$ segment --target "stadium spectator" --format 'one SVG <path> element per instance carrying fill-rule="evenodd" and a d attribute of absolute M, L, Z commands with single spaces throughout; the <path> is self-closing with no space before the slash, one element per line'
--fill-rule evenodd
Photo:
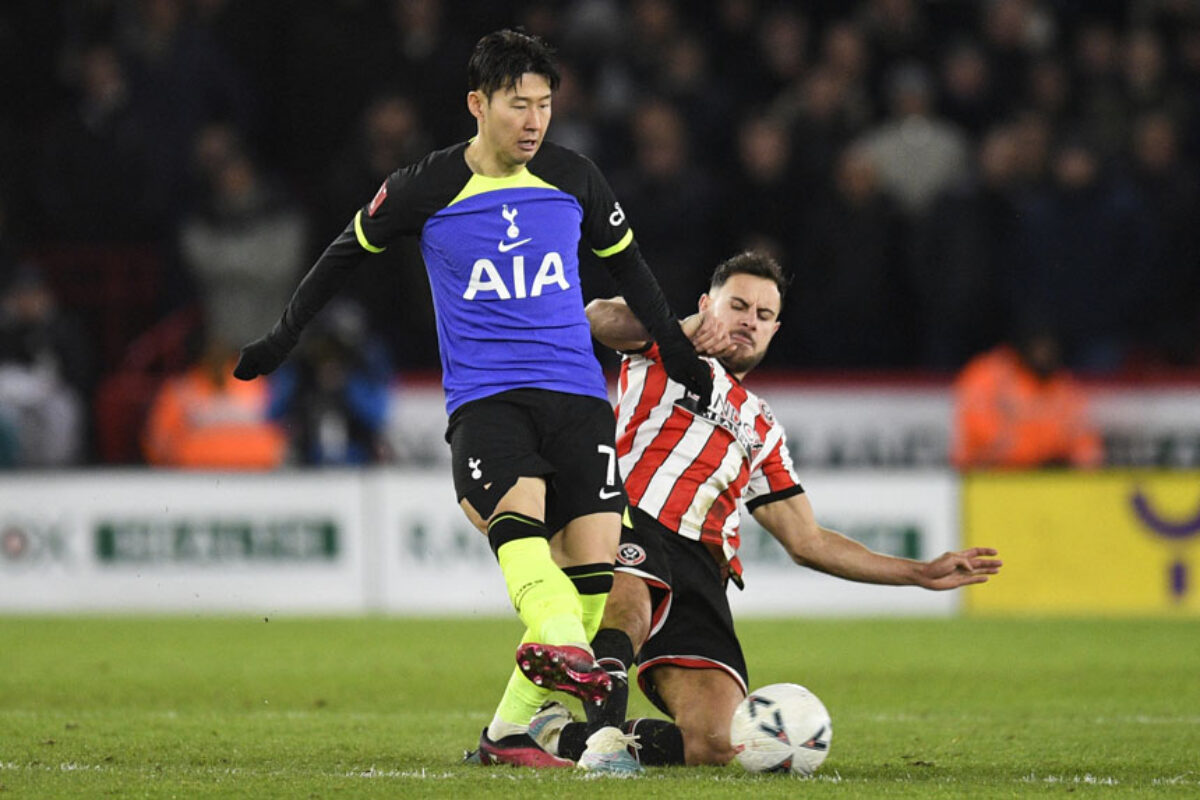
<path fill-rule="evenodd" d="M 618 453 L 629 496 L 632 526 L 624 528 L 613 591 L 593 644 L 597 656 L 618 682 L 637 661 L 639 686 L 655 706 L 675 720 L 626 719 L 628 689 L 618 685 L 604 706 L 588 708 L 588 723 L 573 723 L 561 705 L 545 707 L 534 723 L 545 746 L 571 759 L 598 757 L 602 741 L 606 758 L 632 772 L 644 765 L 725 764 L 735 756 L 729 741 L 730 717 L 747 692 L 748 673 L 726 595 L 729 582 L 743 586 L 738 549 L 741 504 L 778 540 L 795 563 L 848 580 L 943 590 L 984 582 L 1001 567 L 990 548 L 972 548 L 923 562 L 880 554 L 819 524 L 792 465 L 784 433 L 763 400 L 743 385 L 746 375 L 762 360 L 776 332 L 786 281 L 776 261 L 756 253 L 742 253 L 716 267 L 709 291 L 700 297 L 698 314 L 682 323 L 701 350 L 721 354 L 711 360 L 718 399 L 698 424 L 695 413 L 679 403 L 684 390 L 664 375 L 657 347 L 619 298 L 588 304 L 593 333 L 605 345 L 624 352 L 618 403 Z"/>
<path fill-rule="evenodd" d="M 460 508 L 493 547 L 514 608 L 528 629 L 516 651 L 516 666 L 494 717 L 478 738 L 484 762 L 567 768 L 572 763 L 543 752 L 529 736 L 529 721 L 550 690 L 564 690 L 594 703 L 608 694 L 612 681 L 596 663 L 588 645 L 607 597 L 625 502 L 613 460 L 614 425 L 602 370 L 594 355 L 580 290 L 578 249 L 585 242 L 601 260 L 662 344 L 666 367 L 700 400 L 712 397 L 712 375 L 681 331 L 636 243 L 628 216 L 592 161 L 544 140 L 559 75 L 548 44 L 523 32 L 505 29 L 481 37 L 468 61 L 467 109 L 476 122 L 476 135 L 394 171 L 312 266 L 268 334 L 245 345 L 233 375 L 245 382 L 274 371 L 286 360 L 305 327 L 367 257 L 406 237 L 418 237 L 435 300 L 454 483 Z"/>
<path fill-rule="evenodd" d="M 1013 132 L 1017 142 L 1017 179 L 1021 193 L 1033 193 L 1045 190 L 1047 184 L 1050 180 L 1050 163 L 1055 129 L 1052 118 L 1038 111 L 1026 109 L 1015 115 L 1012 122 Z"/>
<path fill-rule="evenodd" d="M 296 358 L 281 367 L 273 376 L 268 418 L 282 425 L 288 436 L 291 462 L 312 466 L 371 464 L 386 460 L 385 442 L 382 435 L 387 419 L 392 367 L 381 344 L 369 336 L 364 311 L 349 299 L 332 302 L 316 319 L 297 349 Z"/>
<path fill-rule="evenodd" d="M 564 34 L 564 19 L 555 0 L 532 0 L 522 4 L 515 12 L 519 26 L 531 34 L 538 36 L 549 41 L 562 41 Z"/>
<path fill-rule="evenodd" d="M 919 219 L 940 192 L 964 180 L 968 172 L 968 153 L 966 137 L 960 129 L 936 114 L 934 106 L 934 88 L 928 70 L 918 62 L 906 62 L 895 67 L 888 75 L 887 90 L 890 115 L 882 124 L 864 134 L 862 143 L 875 163 L 882 186 L 895 197 L 903 211 L 912 219 Z"/>
<path fill-rule="evenodd" d="M 142 437 L 143 448 L 147 462 L 153 466 L 192 469 L 232 469 L 263 470 L 275 468 L 284 462 L 287 443 L 285 433 L 267 418 L 269 388 L 266 382 L 249 383 L 232 379 L 231 373 L 237 352 L 219 338 L 207 341 L 198 362 L 184 373 L 167 379 L 158 390 L 151 406 Z"/>
<path fill-rule="evenodd" d="M 289 196 L 264 173 L 246 149 L 238 133 L 224 123 L 205 127 L 195 142 L 193 159 L 203 180 L 198 202 L 182 223 L 179 234 L 180 255 L 199 296 L 207 332 L 231 343 L 251 339 L 274 322 L 276 306 L 285 302 L 307 257 L 307 230 L 302 212 Z"/>
<path fill-rule="evenodd" d="M 605 155 L 603 138 L 599 134 L 594 117 L 594 100 L 582 84 L 582 76 L 573 65 L 565 61 L 560 65 L 561 79 L 559 88 L 554 97 L 554 132 L 547 135 L 549 140 L 585 155 L 595 160 Z"/>
<path fill-rule="evenodd" d="M 1088 420 L 1087 399 L 1082 387 L 1062 368 L 1058 339 L 1047 326 L 1032 326 L 1011 345 L 1004 343 L 972 359 L 959 374 L 954 387 L 955 417 L 951 461 L 959 469 L 988 468 L 1026 469 L 1055 466 L 1096 467 L 1104 459 L 1099 436 Z"/>
<path fill-rule="evenodd" d="M 869 82 L 872 65 L 870 50 L 862 27 L 850 18 L 831 21 L 822 35 L 821 59 L 814 69 L 826 71 L 837 87 L 838 107 L 844 121 L 851 129 L 860 130 L 868 125 L 874 118 L 875 114 Z"/>
<path fill-rule="evenodd" d="M 808 45 L 810 34 L 810 22 L 801 10 L 791 5 L 778 4 L 765 11 L 759 24 L 757 37 L 758 43 L 760 71 L 752 86 L 738 88 L 750 92 L 752 100 L 765 104 L 802 78 L 809 59 Z"/>
<path fill-rule="evenodd" d="M 388 46 L 389 22 L 379 3 L 365 3 L 358 0 L 331 0 L 306 4 L 287 17 L 270 38 L 274 40 L 280 79 L 260 101 L 271 104 L 276 118 L 271 146 L 290 166 L 290 174 L 305 186 L 321 187 L 329 164 L 361 121 L 363 110 L 369 103 L 372 95 L 404 76 L 386 73 L 383 68 Z M 336 226 L 340 219 L 327 222 Z"/>
<path fill-rule="evenodd" d="M 680 7 L 674 0 L 628 0 L 618 12 L 624 11 L 620 44 L 609 64 L 610 68 L 623 73 L 622 81 L 632 83 L 635 92 L 642 92 L 641 82 L 646 78 L 652 78 L 663 74 L 669 47 L 682 33 Z M 633 109 L 626 107 L 626 113 Z"/>
<path fill-rule="evenodd" d="M 789 130 L 784 121 L 770 114 L 753 114 L 742 120 L 737 127 L 736 149 L 725 184 L 740 201 L 730 205 L 720 219 L 720 236 L 724 250 L 763 249 L 782 259 L 795 240 L 795 229 L 805 210 L 804 199 L 795 196 L 795 176 L 792 166 L 793 148 Z"/>
<path fill-rule="evenodd" d="M 931 28 L 929 19 L 923 14 L 919 3 L 914 0 L 862 0 L 855 9 L 856 19 L 865 33 L 872 50 L 872 63 L 880 69 L 900 61 L 927 56 L 930 48 Z"/>
<path fill-rule="evenodd" d="M 1075 127 L 1093 142 L 1093 146 L 1102 157 L 1108 158 L 1119 152 L 1127 137 L 1126 125 L 1125 93 L 1122 74 L 1121 43 L 1114 23 L 1104 18 L 1092 18 L 1083 23 L 1076 32 L 1073 48 L 1075 80 Z"/>
<path fill-rule="evenodd" d="M 979 45 L 969 40 L 961 40 L 953 43 L 940 61 L 938 105 L 941 114 L 950 122 L 973 137 L 978 137 L 998 119 L 1004 110 L 993 93 L 990 63 Z"/>
<path fill-rule="evenodd" d="M 93 380 L 93 356 L 86 334 L 69 314 L 61 310 L 54 293 L 35 263 L 23 262 L 14 269 L 0 293 L 0 429 L 0 437 L 6 444 L 0 447 L 0 466 L 21 467 L 61 467 L 80 463 L 87 453 L 89 431 L 85 411 Z"/>
<path fill-rule="evenodd" d="M 1071 111 L 1071 76 L 1067 66 L 1060 57 L 1052 56 L 1043 56 L 1036 59 L 1030 64 L 1023 96 L 1026 105 L 1025 110 L 1039 115 L 1050 123 L 1052 127 L 1059 128 L 1069 123 Z"/>
<path fill-rule="evenodd" d="M 911 301 L 906 295 L 909 270 L 905 263 L 908 251 L 907 230 L 896 204 L 883 190 L 874 158 L 865 146 L 850 146 L 837 157 L 833 198 L 812 205 L 802 225 L 795 251 L 799 265 L 794 279 L 804 290 L 784 313 L 784 323 L 791 332 L 778 345 L 787 362 L 813 367 L 834 368 L 880 368 L 901 363 L 912 356 Z"/>
<path fill-rule="evenodd" d="M 662 77 L 657 84 L 656 93 L 666 99 L 679 109 L 686 123 L 692 150 L 698 152 L 727 151 L 731 146 L 733 135 L 728 121 L 733 115 L 734 104 L 730 86 L 724 75 L 712 68 L 712 54 L 705 48 L 703 39 L 694 33 L 684 32 L 673 37 L 665 46 L 661 71 Z"/>
<path fill-rule="evenodd" d="M 676 105 L 659 97 L 639 102 L 630 121 L 630 131 L 633 148 L 633 164 L 613 175 L 613 189 L 622 200 L 622 205 L 630 217 L 638 220 L 638 236 L 652 243 L 645 246 L 647 260 L 654 264 L 658 280 L 671 307 L 680 308 L 702 288 L 704 277 L 698 266 L 714 246 L 721 209 L 715 202 L 713 177 L 692 158 L 693 150 L 685 120 Z"/>
<path fill-rule="evenodd" d="M 760 12 L 758 0 L 716 0 L 715 7 L 708 25 L 704 27 L 710 37 L 709 47 L 720 56 L 720 66 L 731 86 L 741 87 L 752 86 L 758 77 L 756 71 L 760 51 L 756 38 Z"/>
<path fill-rule="evenodd" d="M 137 107 L 125 64 L 114 45 L 102 42 L 87 47 L 80 56 L 74 81 L 76 100 L 61 111 L 40 146 L 34 169 L 34 195 L 40 212 L 36 218 L 41 234 L 59 240 L 127 242 L 142 239 L 161 231 L 165 224 L 165 198 L 152 188 L 156 180 L 150 152 L 153 127 Z"/>
<path fill-rule="evenodd" d="M 1013 306 L 1004 301 L 1005 274 L 1013 258 L 1019 208 L 1019 148 L 1017 131 L 1010 125 L 1000 125 L 987 132 L 978 148 L 971 178 L 941 194 L 915 232 L 915 251 L 909 265 L 915 272 L 911 282 L 918 303 L 917 316 L 921 321 L 920 364 L 943 370 L 958 370 L 973 355 L 992 346 L 1006 337 Z"/>
<path fill-rule="evenodd" d="M 1031 63 L 1042 57 L 1051 49 L 1054 22 L 1046 16 L 1038 3 L 1031 0 L 991 0 L 991 2 L 976 4 L 978 11 L 978 29 L 986 55 L 993 98 L 998 105 L 994 113 L 1001 114 L 1013 110 L 1013 104 L 1023 98 Z"/>
<path fill-rule="evenodd" d="M 597 0 L 590 2 L 564 4 L 552 0 L 547 4 L 555 9 L 559 19 L 558 23 L 562 36 L 562 54 L 570 53 L 583 71 L 601 70 L 605 68 L 605 60 L 621 50 L 626 40 L 626 27 L 629 18 L 625 8 L 613 0 Z"/>
<path fill-rule="evenodd" d="M 1057 321 L 1065 363 L 1074 369 L 1108 371 L 1122 367 L 1131 351 L 1138 315 L 1150 296 L 1147 270 L 1154 232 L 1146 213 L 1146 206 L 1132 183 L 1105 169 L 1098 151 L 1086 135 L 1067 135 L 1056 145 L 1051 162 L 1051 183 L 1022 203 L 1016 232 L 1017 245 L 1008 270 L 1007 298 L 1019 311 L 1012 325 L 1019 325 L 1027 318 Z"/>
<path fill-rule="evenodd" d="M 1127 133 L 1131 133 L 1135 119 L 1145 113 L 1156 110 L 1162 111 L 1177 119 L 1182 118 L 1188 113 L 1190 102 L 1183 88 L 1171 80 L 1167 67 L 1167 54 L 1164 39 L 1157 31 L 1144 27 L 1133 30 L 1125 37 L 1123 49 L 1124 108 L 1126 123 L 1124 127 Z"/>
<path fill-rule="evenodd" d="M 862 130 L 855 118 L 852 98 L 847 91 L 847 87 L 830 68 L 820 65 L 807 73 L 805 78 L 772 105 L 773 111 L 790 123 L 797 185 L 811 188 L 815 199 L 825 198 L 831 193 L 835 184 L 833 177 L 834 167 L 847 141 L 853 140 Z"/>
<path fill-rule="evenodd" d="M 463 123 L 461 110 L 464 88 L 461 78 L 461 66 L 471 51 L 471 43 L 451 17 L 456 9 L 441 0 L 388 0 L 388 23 L 383 29 L 386 36 L 377 66 L 378 77 L 393 83 L 400 81 L 399 88 L 414 98 L 433 141 L 455 140 L 471 133 L 470 126 Z"/>
<path fill-rule="evenodd" d="M 253 97 L 239 68 L 207 27 L 193 23 L 191 5 L 185 0 L 142 0 L 124 5 L 113 21 L 114 42 L 129 68 L 140 120 L 148 127 L 141 146 L 149 165 L 149 192 L 157 211 L 173 222 L 186 210 L 189 155 L 195 138 L 206 125 L 222 120 L 240 131 L 255 131 L 257 118 Z"/>
<path fill-rule="evenodd" d="M 1200 217 L 1200 177 L 1195 166 L 1181 152 L 1180 129 L 1174 118 L 1166 112 L 1155 110 L 1141 115 L 1134 123 L 1132 151 L 1132 177 L 1147 206 L 1147 218 L 1155 229 L 1150 239 L 1154 247 L 1148 258 L 1147 273 L 1153 284 L 1151 300 L 1135 323 L 1145 332 L 1144 353 L 1158 353 L 1161 360 L 1173 365 L 1194 365 L 1200 362 L 1200 264 L 1200 227 L 1195 223 Z"/>

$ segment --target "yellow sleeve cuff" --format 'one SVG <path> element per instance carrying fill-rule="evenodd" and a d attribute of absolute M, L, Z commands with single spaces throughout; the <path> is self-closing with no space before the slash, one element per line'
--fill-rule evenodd
<path fill-rule="evenodd" d="M 372 253 L 379 253 L 384 251 L 386 247 L 377 247 L 371 244 L 365 236 L 362 226 L 361 219 L 362 212 L 361 208 L 356 214 L 354 218 L 354 227 L 357 240 L 361 247 Z"/>
<path fill-rule="evenodd" d="M 606 258 L 622 251 L 627 248 L 633 239 L 632 229 L 628 229 L 623 237 L 616 243 L 610 247 L 599 250 L 592 250 L 596 255 L 602 258 Z"/>

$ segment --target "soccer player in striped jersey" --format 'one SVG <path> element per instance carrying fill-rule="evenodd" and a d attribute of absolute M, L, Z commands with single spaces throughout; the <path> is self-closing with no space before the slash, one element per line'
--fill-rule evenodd
<path fill-rule="evenodd" d="M 468 63 L 467 108 L 477 121 L 477 135 L 393 172 L 313 265 L 270 333 L 244 347 L 234 376 L 247 381 L 274 371 L 296 344 L 303 328 L 364 260 L 402 236 L 418 236 L 434 299 L 455 487 L 462 510 L 488 538 L 503 573 L 511 601 L 528 630 L 517 649 L 517 663 L 492 722 L 480 735 L 482 762 L 571 767 L 574 763 L 545 753 L 528 734 L 529 719 L 553 689 L 563 690 L 594 704 L 607 696 L 611 678 L 595 661 L 590 648 L 610 588 L 625 499 L 615 462 L 614 420 L 603 373 L 594 353 L 580 286 L 577 251 L 582 240 L 600 257 L 628 298 L 637 318 L 655 335 L 669 372 L 697 398 L 711 395 L 712 374 L 688 341 L 637 247 L 628 220 L 600 171 L 585 157 L 544 140 L 559 75 L 551 50 L 541 38 L 507 29 L 482 37 Z M 554 510 L 554 533 L 546 525 L 548 504 Z M 446 664 L 448 682 L 460 665 Z"/>
<path fill-rule="evenodd" d="M 850 580 L 942 590 L 984 582 L 1001 567 L 992 548 L 973 548 L 922 562 L 877 553 L 818 523 L 794 469 L 783 430 L 764 401 L 742 383 L 745 377 L 761 360 L 779 327 L 779 313 L 788 281 L 771 257 L 748 251 L 718 265 L 697 313 L 681 323 L 699 350 L 719 356 L 707 359 L 713 371 L 714 392 L 708 407 L 693 405 L 664 369 L 658 345 L 620 298 L 594 301 L 586 308 L 595 338 L 624 354 L 619 381 L 617 452 L 631 507 L 618 556 L 615 581 L 594 647 L 598 661 L 614 675 L 614 689 L 605 705 L 588 711 L 588 722 L 572 722 L 561 704 L 549 704 L 534 718 L 534 730 L 542 744 L 563 757 L 609 764 L 610 771 L 636 771 L 641 764 L 725 764 L 735 755 L 728 740 L 731 714 L 747 692 L 747 670 L 725 593 L 728 581 L 743 585 L 738 551 L 740 503 L 772 534 L 797 564 Z M 624 678 L 636 655 L 640 688 L 674 723 L 655 719 L 624 720 L 627 698 Z M 605 734 L 620 725 L 623 738 Z"/>

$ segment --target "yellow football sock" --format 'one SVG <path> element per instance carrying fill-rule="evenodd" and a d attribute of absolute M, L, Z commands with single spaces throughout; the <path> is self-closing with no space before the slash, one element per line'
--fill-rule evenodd
<path fill-rule="evenodd" d="M 581 602 L 583 609 L 583 615 L 582 619 L 585 632 L 590 642 L 600 627 L 608 594 L 599 595 L 581 595 Z"/>
<path fill-rule="evenodd" d="M 603 615 L 607 598 L 612 588 L 614 571 L 613 563 L 594 563 L 564 568 L 564 573 L 571 579 L 580 596 L 583 626 L 590 642 L 599 629 Z"/>
<path fill-rule="evenodd" d="M 514 667 L 487 734 L 494 740 L 507 735 L 525 732 L 532 717 L 553 692 L 549 688 L 539 687 L 528 680 L 518 668 Z M 522 641 L 529 641 L 528 634 Z"/>
<path fill-rule="evenodd" d="M 541 536 L 526 536 L 522 538 L 511 538 L 496 547 L 497 556 L 513 606 L 531 633 L 533 641 L 557 645 L 565 644 L 586 645 L 588 638 L 582 623 L 582 610 L 579 595 L 573 583 L 552 560 L 548 539 Z M 505 513 L 489 527 L 489 537 L 501 524 L 510 529 L 516 525 L 527 525 L 528 518 Z"/>

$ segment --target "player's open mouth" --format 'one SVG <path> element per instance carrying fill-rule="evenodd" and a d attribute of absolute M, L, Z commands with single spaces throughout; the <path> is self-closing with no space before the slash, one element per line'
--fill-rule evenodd
<path fill-rule="evenodd" d="M 538 146 L 538 141 L 535 139 L 524 139 L 518 141 L 518 147 L 523 150 L 528 151 L 536 150 Z"/>

